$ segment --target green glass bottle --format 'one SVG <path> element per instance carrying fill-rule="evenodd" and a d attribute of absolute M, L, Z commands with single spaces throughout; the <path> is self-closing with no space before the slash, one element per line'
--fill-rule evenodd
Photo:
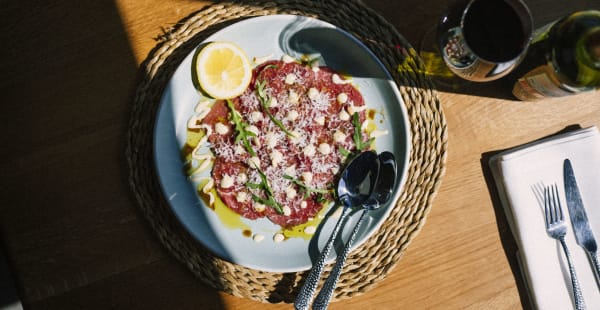
<path fill-rule="evenodd" d="M 593 10 L 574 13 L 536 31 L 527 57 L 520 66 L 517 80 L 513 86 L 513 95 L 521 100 L 536 100 L 548 97 L 557 97 L 570 95 L 586 91 L 597 90 L 600 86 L 600 11 Z"/>

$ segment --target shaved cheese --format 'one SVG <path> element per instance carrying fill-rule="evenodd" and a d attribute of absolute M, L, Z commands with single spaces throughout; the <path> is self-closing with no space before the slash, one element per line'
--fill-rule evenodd
<path fill-rule="evenodd" d="M 340 143 L 345 141 L 347 136 L 342 132 L 338 130 L 337 129 L 333 136 L 334 142 Z"/>
<path fill-rule="evenodd" d="M 347 109 L 349 114 L 359 113 L 360 112 L 365 110 L 366 108 L 366 106 L 363 106 L 357 107 L 353 105 L 349 105 Z"/>
<path fill-rule="evenodd" d="M 221 180 L 220 186 L 226 189 L 232 187 L 234 184 L 234 179 L 233 177 L 228 175 L 224 175 L 222 179 Z"/>
<path fill-rule="evenodd" d="M 241 191 L 236 193 L 236 201 L 242 203 L 248 202 L 250 200 L 250 196 L 247 192 L 243 191 Z"/>
<path fill-rule="evenodd" d="M 292 200 L 296 197 L 297 193 L 295 189 L 291 187 L 289 187 L 285 189 L 285 192 L 287 199 Z"/>
<path fill-rule="evenodd" d="M 313 235 L 316 231 L 316 227 L 314 226 L 307 226 L 306 228 L 305 226 L 304 233 L 305 233 L 309 235 Z"/>
<path fill-rule="evenodd" d="M 286 168 L 285 167 L 284 174 L 289 176 L 294 177 L 296 176 L 296 166 L 294 165 L 292 166 L 290 166 Z"/>
<path fill-rule="evenodd" d="M 291 214 L 291 210 L 289 206 L 285 206 L 281 209 L 283 210 L 283 215 L 288 216 L 292 215 Z"/>
<path fill-rule="evenodd" d="M 294 110 L 290 110 L 287 114 L 286 118 L 290 121 L 294 121 L 299 117 L 299 113 L 298 112 Z"/>
<path fill-rule="evenodd" d="M 256 202 L 254 202 L 253 205 L 252 204 L 254 210 L 258 212 L 263 212 L 266 208 L 267 207 L 263 204 Z"/>
<path fill-rule="evenodd" d="M 248 178 L 247 174 L 243 173 L 239 173 L 236 179 L 236 181 L 240 184 L 244 184 L 248 182 Z"/>
<path fill-rule="evenodd" d="M 249 166 L 254 169 L 259 169 L 260 167 L 260 158 L 256 157 L 258 156 L 253 156 L 248 159 L 248 166 Z"/>
<path fill-rule="evenodd" d="M 293 104 L 297 104 L 299 101 L 299 96 L 294 90 L 290 90 L 288 95 L 289 101 L 289 102 Z"/>
<path fill-rule="evenodd" d="M 314 100 L 319 96 L 319 92 L 316 88 L 312 87 L 308 90 L 308 95 L 309 99 Z"/>
<path fill-rule="evenodd" d="M 291 73 L 289 74 L 287 74 L 285 78 L 285 83 L 289 85 L 295 84 L 294 83 L 296 80 L 296 75 L 295 75 Z"/>
<path fill-rule="evenodd" d="M 215 124 L 215 131 L 217 134 L 224 135 L 228 133 L 230 128 L 222 123 L 219 122 Z"/>
<path fill-rule="evenodd" d="M 269 149 L 273 149 L 277 145 L 278 141 L 276 134 L 273 133 L 273 132 L 269 132 L 265 135 L 266 143 L 266 144 Z"/>
<path fill-rule="evenodd" d="M 281 242 L 285 240 L 285 236 L 283 234 L 279 233 L 278 233 L 273 236 L 273 241 L 277 243 Z"/>
<path fill-rule="evenodd" d="M 345 121 L 351 120 L 350 119 L 350 114 L 349 114 L 344 110 L 342 110 L 339 114 L 338 116 L 340 120 Z"/>
<path fill-rule="evenodd" d="M 251 125 L 246 128 L 246 131 L 250 132 L 256 135 L 257 137 L 260 133 L 260 131 L 255 125 Z"/>
<path fill-rule="evenodd" d="M 321 154 L 326 155 L 330 154 L 331 152 L 331 146 L 329 144 L 325 143 L 321 143 L 318 148 L 318 150 Z"/>
<path fill-rule="evenodd" d="M 263 120 L 263 113 L 259 111 L 252 111 L 250 115 L 250 120 L 255 123 L 259 122 Z"/>
<path fill-rule="evenodd" d="M 316 152 L 316 151 L 315 147 L 311 144 L 306 147 L 305 148 L 303 152 L 304 155 L 310 157 L 314 156 Z"/>
<path fill-rule="evenodd" d="M 271 163 L 273 167 L 275 167 L 279 165 L 283 160 L 283 155 L 280 151 L 276 150 L 273 150 L 270 155 Z"/>
<path fill-rule="evenodd" d="M 336 98 L 338 102 L 343 104 L 347 102 L 348 100 L 348 96 L 347 94 L 342 92 L 343 93 L 338 94 L 338 96 Z"/>
<path fill-rule="evenodd" d="M 344 80 L 337 74 L 333 74 L 332 77 L 332 82 L 335 84 L 347 84 L 352 82 L 352 80 Z"/>
<path fill-rule="evenodd" d="M 306 185 L 310 185 L 312 183 L 313 177 L 313 173 L 309 172 L 303 172 L 301 175 L 303 181 Z"/>

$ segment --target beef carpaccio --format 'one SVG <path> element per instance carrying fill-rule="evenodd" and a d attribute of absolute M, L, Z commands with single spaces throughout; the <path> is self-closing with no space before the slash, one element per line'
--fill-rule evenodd
<path fill-rule="evenodd" d="M 334 191 L 337 178 L 349 154 L 368 145 L 368 136 L 361 127 L 366 118 L 366 107 L 362 96 L 355 86 L 327 67 L 318 67 L 297 61 L 276 60 L 263 63 L 253 70 L 253 79 L 248 89 L 240 96 L 231 100 L 216 101 L 201 121 L 201 127 L 205 128 L 211 152 L 215 156 L 211 175 L 215 190 L 223 202 L 230 208 L 249 220 L 266 217 L 280 226 L 287 228 L 301 224 L 316 216 L 326 203 L 334 200 Z"/>

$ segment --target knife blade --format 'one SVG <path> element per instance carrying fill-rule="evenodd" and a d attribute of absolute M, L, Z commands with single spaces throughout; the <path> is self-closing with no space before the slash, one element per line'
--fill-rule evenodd
<path fill-rule="evenodd" d="M 566 200 L 571 222 L 576 239 L 578 245 L 585 249 L 594 266 L 596 279 L 600 286 L 600 266 L 597 254 L 597 244 L 590 226 L 580 193 L 578 187 L 573 169 L 569 159 L 565 159 L 563 167 L 563 174 Z"/>

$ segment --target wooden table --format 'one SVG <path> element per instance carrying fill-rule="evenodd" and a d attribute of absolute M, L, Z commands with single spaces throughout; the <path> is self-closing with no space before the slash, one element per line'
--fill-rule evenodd
<path fill-rule="evenodd" d="M 161 245 L 138 208 L 129 188 L 125 155 L 126 135 L 130 108 L 138 81 L 138 69 L 165 29 L 209 3 L 189 0 L 81 1 L 24 2 L 5 0 L 0 9 L 0 42 L 2 111 L 0 116 L 3 132 L 0 141 L 1 158 L 0 223 L 2 247 L 8 259 L 22 303 L 28 308 L 59 309 L 291 309 L 287 304 L 265 304 L 228 295 L 203 285 Z M 528 308 L 527 297 L 515 257 L 515 245 L 491 185 L 485 159 L 489 153 L 521 144 L 556 132 L 570 125 L 600 125 L 600 93 L 589 93 L 572 97 L 534 102 L 511 101 L 499 82 L 467 86 L 456 91 L 439 91 L 449 129 L 449 148 L 446 174 L 425 225 L 394 270 L 373 290 L 361 296 L 333 304 L 332 309 L 503 309 Z M 448 0 L 370 1 L 364 1 L 387 19 L 415 46 L 434 22 Z M 527 0 L 537 26 L 574 10 L 600 7 L 600 1 Z"/>

